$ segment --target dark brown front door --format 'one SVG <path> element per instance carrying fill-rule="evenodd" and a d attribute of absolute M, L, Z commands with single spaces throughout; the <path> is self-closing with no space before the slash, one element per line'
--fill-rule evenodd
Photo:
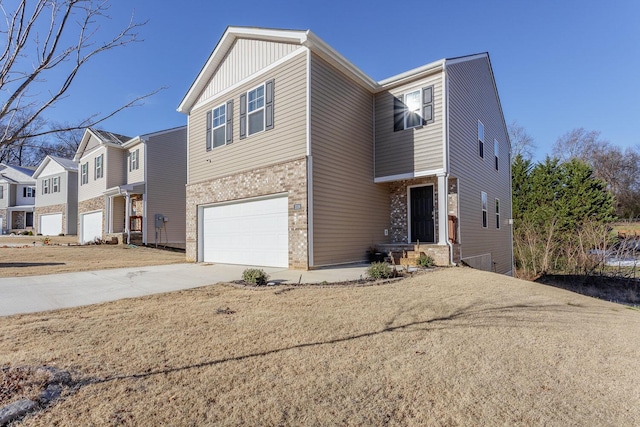
<path fill-rule="evenodd" d="M 410 187 L 410 216 L 411 230 L 410 241 L 415 242 L 434 243 L 434 230 L 435 226 L 434 219 L 434 201 L 433 186 Z"/>

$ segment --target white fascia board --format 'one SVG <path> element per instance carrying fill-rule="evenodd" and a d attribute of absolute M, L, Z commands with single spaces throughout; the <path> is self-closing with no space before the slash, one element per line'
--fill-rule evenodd
<path fill-rule="evenodd" d="M 446 59 L 446 64 L 449 65 L 453 65 L 458 63 L 471 61 L 483 58 L 488 58 L 488 53 L 484 52 L 485 53 L 481 53 L 464 56 L 455 58 Z"/>
<path fill-rule="evenodd" d="M 307 37 L 307 32 L 298 30 L 280 30 L 242 27 L 228 27 L 217 45 L 186 94 L 177 109 L 177 111 L 185 114 L 189 113 L 201 92 L 203 91 L 216 70 L 237 38 L 250 38 L 278 42 L 303 44 Z"/>
<path fill-rule="evenodd" d="M 413 80 L 423 77 L 427 75 L 443 69 L 446 61 L 442 59 L 402 73 L 380 81 L 379 83 L 379 90 L 387 90 L 395 86 L 401 85 Z"/>
<path fill-rule="evenodd" d="M 137 136 L 133 138 L 126 142 L 121 146 L 123 149 L 127 149 L 142 142 L 146 142 L 147 141 L 139 136 Z"/>
<path fill-rule="evenodd" d="M 378 177 L 374 178 L 374 183 L 382 183 L 396 181 L 404 180 L 422 177 L 431 176 L 436 176 L 444 174 L 444 169 L 436 169 L 434 170 L 418 171 L 401 174 Z"/>

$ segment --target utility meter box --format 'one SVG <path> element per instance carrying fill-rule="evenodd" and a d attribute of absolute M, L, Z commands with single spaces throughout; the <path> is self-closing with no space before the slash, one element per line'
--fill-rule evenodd
<path fill-rule="evenodd" d="M 164 225 L 164 215 L 162 214 L 155 214 L 155 228 L 162 228 Z"/>

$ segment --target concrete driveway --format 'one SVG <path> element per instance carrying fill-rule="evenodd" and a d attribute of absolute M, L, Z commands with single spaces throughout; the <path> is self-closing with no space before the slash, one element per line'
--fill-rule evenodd
<path fill-rule="evenodd" d="M 156 266 L 92 271 L 41 276 L 33 276 L 14 278 L 0 278 L 0 316 L 43 311 L 80 306 L 122 299 L 191 288 L 240 279 L 247 266 L 215 264 L 186 264 Z M 365 276 L 367 265 L 353 265 L 339 268 L 327 268 L 309 271 L 292 270 L 260 267 L 270 275 L 270 281 L 282 283 L 306 283 L 335 282 L 347 280 L 355 280 Z"/>

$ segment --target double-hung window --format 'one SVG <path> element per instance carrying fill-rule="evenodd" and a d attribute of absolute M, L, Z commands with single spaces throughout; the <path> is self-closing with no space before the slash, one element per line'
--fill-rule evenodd
<path fill-rule="evenodd" d="M 50 193 L 50 189 L 49 184 L 50 180 L 48 179 L 44 179 L 42 182 L 43 186 L 42 190 L 42 194 L 48 194 Z"/>
<path fill-rule="evenodd" d="M 270 80 L 245 93 L 240 96 L 240 138 L 242 139 L 253 134 L 274 128 L 274 80 Z"/>
<path fill-rule="evenodd" d="M 494 139 L 494 153 L 495 165 L 495 169 L 496 171 L 499 170 L 499 145 L 498 141 Z"/>
<path fill-rule="evenodd" d="M 135 151 L 130 152 L 129 159 L 129 172 L 140 169 L 139 168 L 139 149 L 133 150 Z"/>
<path fill-rule="evenodd" d="M 85 162 L 81 167 L 81 185 L 88 184 L 88 162 Z"/>
<path fill-rule="evenodd" d="M 495 206 L 496 224 L 496 229 L 500 229 L 500 204 L 499 199 L 496 198 L 495 201 Z"/>
<path fill-rule="evenodd" d="M 60 178 L 58 177 L 53 177 L 52 180 L 52 192 L 55 193 L 56 193 L 60 191 L 60 186 L 59 181 L 60 183 Z"/>
<path fill-rule="evenodd" d="M 94 179 L 98 179 L 103 177 L 103 162 L 104 154 L 102 154 L 94 159 L 95 164 L 94 162 Z"/>
<path fill-rule="evenodd" d="M 487 228 L 488 217 L 487 216 L 487 193 L 485 192 L 481 192 L 482 212 L 482 226 L 483 228 Z"/>
<path fill-rule="evenodd" d="M 24 187 L 23 190 L 23 197 L 27 198 L 31 198 L 35 197 L 35 192 L 36 194 L 35 187 Z"/>
<path fill-rule="evenodd" d="M 478 120 L 478 153 L 480 158 L 484 158 L 484 126 L 480 120 Z"/>
<path fill-rule="evenodd" d="M 264 84 L 247 93 L 247 104 L 248 126 L 248 135 L 263 131 L 264 127 L 265 108 Z"/>
<path fill-rule="evenodd" d="M 411 91 L 394 98 L 394 131 L 398 131 L 415 128 L 434 122 L 433 109 L 433 86 L 429 86 Z"/>
<path fill-rule="evenodd" d="M 212 117 L 213 147 L 225 145 L 226 141 L 226 104 L 223 104 L 213 110 Z"/>
<path fill-rule="evenodd" d="M 3 199 L 4 197 L 4 186 L 0 185 L 0 199 Z"/>

